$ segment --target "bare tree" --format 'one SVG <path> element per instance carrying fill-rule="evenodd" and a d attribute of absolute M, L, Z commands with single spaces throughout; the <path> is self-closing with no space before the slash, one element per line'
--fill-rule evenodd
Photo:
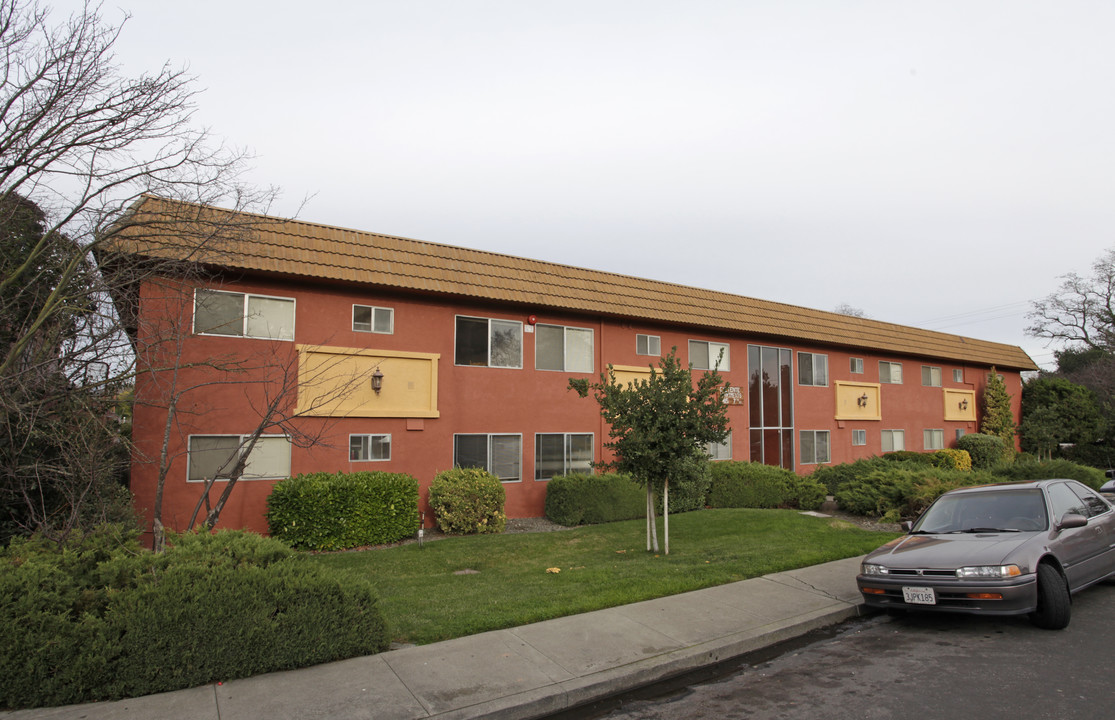
<path fill-rule="evenodd" d="M 1093 263 L 1091 277 L 1086 277 L 1073 273 L 1062 276 L 1062 283 L 1056 292 L 1034 303 L 1028 317 L 1034 323 L 1026 330 L 1031 335 L 1058 343 L 1098 349 L 1110 354 L 1115 352 L 1115 249 L 1110 249 Z"/>

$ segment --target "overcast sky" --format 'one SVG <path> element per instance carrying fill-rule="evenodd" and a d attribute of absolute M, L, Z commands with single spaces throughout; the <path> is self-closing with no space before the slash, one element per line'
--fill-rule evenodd
<path fill-rule="evenodd" d="M 1066 272 L 1088 273 L 1092 262 L 1115 243 L 1115 2 L 1064 0 L 801 1 L 417 0 L 215 1 L 107 0 L 103 14 L 114 23 L 131 13 L 117 47 L 119 63 L 129 72 L 187 65 L 203 89 L 197 118 L 223 140 L 256 154 L 251 180 L 283 189 L 274 212 L 316 222 L 576 265 L 828 310 L 846 303 L 877 319 L 1022 346 L 1042 366 L 1053 366 L 1052 351 L 1024 333 L 1029 302 L 1053 292 Z M 56 0 L 58 12 L 74 9 L 77 0 Z"/>

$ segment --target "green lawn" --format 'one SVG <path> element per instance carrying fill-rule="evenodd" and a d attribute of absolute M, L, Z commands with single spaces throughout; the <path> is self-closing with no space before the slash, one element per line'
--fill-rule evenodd
<path fill-rule="evenodd" d="M 785 510 L 720 509 L 684 513 L 670 518 L 671 543 L 669 556 L 646 552 L 644 519 L 583 527 L 557 532 L 455 537 L 385 549 L 315 555 L 313 559 L 323 565 L 372 579 L 380 592 L 382 609 L 394 640 L 422 644 L 660 597 L 863 554 L 892 538 L 894 534 L 871 532 L 831 518 L 816 518 Z M 455 574 L 466 569 L 476 573 Z"/>

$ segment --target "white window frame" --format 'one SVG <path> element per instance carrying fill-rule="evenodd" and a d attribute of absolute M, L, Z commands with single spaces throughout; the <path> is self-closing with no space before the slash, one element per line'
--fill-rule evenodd
<path fill-rule="evenodd" d="M 886 429 L 881 431 L 881 452 L 895 452 L 905 450 L 904 433 L 904 429 Z M 895 447 L 895 440 L 898 439 L 897 447 Z"/>
<path fill-rule="evenodd" d="M 523 369 L 523 325 L 521 321 L 465 315 L 456 315 L 454 323 L 454 366 L 469 367 L 484 367 L 502 369 Z M 483 321 L 487 324 L 487 340 L 486 363 L 482 365 L 463 364 L 458 361 L 457 350 L 459 324 L 460 320 Z M 493 364 L 492 359 L 493 345 L 492 341 L 493 331 L 493 323 L 499 323 L 518 326 L 518 353 L 517 364 L 511 365 Z"/>
<path fill-rule="evenodd" d="M 285 461 L 285 468 L 276 473 L 256 473 L 252 471 L 252 460 L 250 455 L 244 471 L 239 479 L 243 481 L 284 479 L 291 476 L 291 444 L 289 436 L 280 434 L 274 435 L 261 435 L 257 440 L 253 453 L 262 452 L 267 445 L 278 444 L 273 441 L 282 440 L 286 442 Z M 196 451 L 193 446 L 195 441 L 205 438 L 230 438 L 237 442 L 233 452 L 242 452 L 249 435 L 222 434 L 216 433 L 210 434 L 191 434 L 187 440 L 187 469 L 186 478 L 188 483 L 206 482 L 210 477 L 191 477 L 194 471 L 193 462 L 193 456 Z M 216 480 L 220 482 L 229 480 L 228 473 L 217 475 Z M 232 465 L 227 462 L 221 469 L 231 470 Z M 257 456 L 256 463 L 261 459 Z M 232 454 L 228 459 L 232 461 Z"/>
<path fill-rule="evenodd" d="M 850 372 L 853 374 L 864 374 L 864 358 L 852 357 L 850 359 Z"/>
<path fill-rule="evenodd" d="M 391 446 L 392 438 L 391 434 L 349 434 L 349 462 L 382 462 L 391 460 Z M 386 446 L 386 457 L 372 457 L 373 444 L 374 439 L 380 439 L 379 448 Z M 360 441 L 359 457 L 354 457 L 354 441 Z M 385 438 L 386 443 L 382 442 Z"/>
<path fill-rule="evenodd" d="M 852 429 L 852 446 L 866 446 L 867 442 L 866 437 L 867 434 L 865 429 Z"/>
<path fill-rule="evenodd" d="M 461 467 L 458 463 L 458 437 L 486 437 L 487 441 L 486 457 L 484 470 L 499 478 L 501 482 L 522 482 L 522 435 L 511 433 L 454 433 L 453 462 L 455 467 Z M 516 476 L 508 475 L 504 477 L 499 475 L 493 465 L 493 444 L 496 439 L 504 439 L 507 438 L 515 438 L 518 442 L 518 449 L 516 461 Z M 471 465 L 463 467 L 477 467 Z"/>
<path fill-rule="evenodd" d="M 592 328 L 539 323 L 535 328 L 535 370 L 579 373 L 593 373 L 595 365 L 595 334 Z M 562 360 L 561 367 L 540 367 L 539 339 L 543 328 L 562 329 Z M 576 358 L 570 354 L 576 343 L 570 343 L 571 335 L 579 334 L 583 336 L 587 332 L 588 342 L 588 363 L 587 370 L 583 367 L 570 367 Z"/>
<path fill-rule="evenodd" d="M 295 333 L 296 300 L 290 297 L 266 295 L 255 293 L 221 290 L 203 287 L 194 288 L 192 328 L 195 335 L 222 337 L 233 337 L 287 341 L 293 341 Z M 214 332 L 214 327 L 207 330 L 197 330 L 198 296 L 206 293 L 217 295 L 237 296 L 241 297 L 241 306 L 240 327 L 235 332 Z M 258 332 L 258 323 L 253 321 L 261 317 L 258 311 L 252 311 L 251 306 L 253 301 L 290 303 L 289 328 L 282 324 L 276 326 L 277 333 L 273 334 L 270 331 L 272 327 L 268 321 L 264 322 L 265 332 Z M 234 329 L 230 320 L 229 328 Z"/>
<path fill-rule="evenodd" d="M 688 340 L 689 363 L 694 370 L 714 370 L 725 372 L 730 371 L 730 344 L 721 342 L 697 340 Z M 706 355 L 706 366 L 701 366 L 694 362 L 694 345 L 704 347 Z M 723 349 L 723 358 L 719 356 Z M 720 358 L 717 362 L 713 358 Z M 716 364 L 715 368 L 710 366 Z"/>
<path fill-rule="evenodd" d="M 959 383 L 963 383 L 963 369 L 955 368 L 953 370 L 953 376 L 954 382 Z"/>
<path fill-rule="evenodd" d="M 381 334 L 393 334 L 394 322 L 394 309 L 387 307 L 358 304 L 353 304 L 352 309 L 352 328 L 354 332 L 363 332 Z M 356 313 L 358 309 L 365 309 L 370 311 L 370 321 L 367 328 L 357 326 Z M 388 330 L 376 330 L 377 323 L 376 318 L 381 312 L 388 314 Z"/>
<path fill-rule="evenodd" d="M 828 387 L 828 355 L 808 352 L 798 352 L 798 384 L 802 386 L 823 387 Z M 805 369 L 808 369 L 808 382 L 805 377 Z"/>
<path fill-rule="evenodd" d="M 661 357 L 661 339 L 659 335 L 636 334 L 636 355 Z"/>
<path fill-rule="evenodd" d="M 534 459 L 535 467 L 534 480 L 541 481 L 551 479 L 555 475 L 544 475 L 540 465 L 540 443 L 542 437 L 561 437 L 563 449 L 562 471 L 559 475 L 564 475 L 576 472 L 592 473 L 592 464 L 595 460 L 595 433 L 535 433 L 535 455 Z M 573 438 L 588 438 L 590 453 L 589 466 L 585 468 L 574 468 L 574 461 L 571 456 Z"/>
<path fill-rule="evenodd" d="M 823 464 L 831 462 L 831 436 L 829 430 L 799 430 L 799 446 L 802 465 L 811 464 Z M 823 458 L 820 450 L 823 444 Z M 823 437 L 823 443 L 818 442 Z"/>
<path fill-rule="evenodd" d="M 927 451 L 934 451 L 944 449 L 944 429 L 923 429 L 923 449 Z"/>
<path fill-rule="evenodd" d="M 922 387 L 942 387 L 942 368 L 938 366 L 921 365 Z"/>
<path fill-rule="evenodd" d="M 705 444 L 705 449 L 710 461 L 725 461 L 732 460 L 732 433 L 729 429 L 727 436 L 723 442 L 719 443 L 710 442 Z"/>
<path fill-rule="evenodd" d="M 903 384 L 903 379 L 902 364 L 897 362 L 879 361 L 880 384 Z M 884 366 L 886 369 L 886 374 L 884 378 Z"/>

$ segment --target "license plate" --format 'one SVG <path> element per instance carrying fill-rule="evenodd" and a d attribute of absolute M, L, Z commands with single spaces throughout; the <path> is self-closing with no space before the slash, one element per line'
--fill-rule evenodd
<path fill-rule="evenodd" d="M 903 593 L 904 601 L 909 604 L 936 605 L 935 591 L 930 587 L 902 587 Z"/>

